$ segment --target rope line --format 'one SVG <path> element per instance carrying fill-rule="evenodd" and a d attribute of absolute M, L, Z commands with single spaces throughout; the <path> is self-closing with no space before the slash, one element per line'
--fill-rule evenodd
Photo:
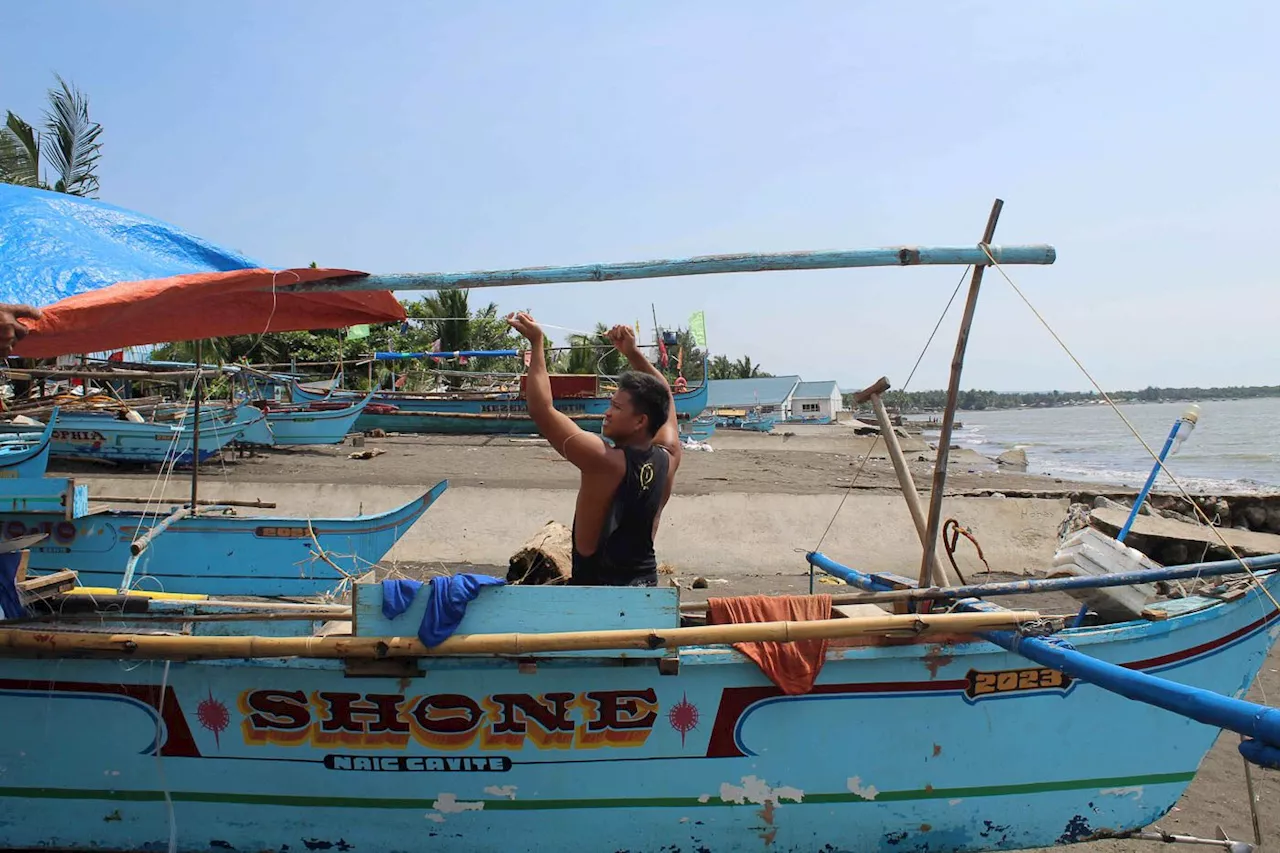
<path fill-rule="evenodd" d="M 993 257 L 987 245 L 979 244 L 991 264 L 1009 284 L 1048 332 L 1085 376 L 1102 398 L 1119 417 L 1123 423 L 1157 464 L 1161 471 L 1167 474 L 1174 485 L 1196 514 L 1234 559 L 1240 562 L 1242 567 L 1276 608 L 1280 610 L 1280 603 L 1265 585 L 1248 569 L 1239 553 L 1223 537 L 1219 528 L 1214 527 L 1200 506 L 1195 502 L 1177 477 L 1171 472 L 1153 449 L 1142 437 L 1130 421 L 1043 317 L 1013 280 Z"/>
<path fill-rule="evenodd" d="M 872 443 L 849 484 L 813 551 L 820 551 L 823 543 L 838 517 L 848 497 L 853 491 L 882 435 L 877 431 Z M 936 335 L 969 273 L 970 267 L 966 267 L 918 357 L 901 391 L 905 392 Z"/>

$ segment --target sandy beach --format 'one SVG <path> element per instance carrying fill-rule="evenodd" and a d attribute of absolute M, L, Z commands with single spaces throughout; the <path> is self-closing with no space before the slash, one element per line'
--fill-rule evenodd
<path fill-rule="evenodd" d="M 665 580 L 682 584 L 684 601 L 715 595 L 808 592 L 811 578 L 802 552 L 817 549 L 861 569 L 916 575 L 919 569 L 919 544 L 883 443 L 841 426 L 799 427 L 784 435 L 716 433 L 713 452 L 687 452 L 658 539 L 659 558 L 671 568 Z M 275 501 L 278 515 L 315 517 L 387 510 L 447 478 L 450 489 L 387 557 L 388 565 L 414 571 L 463 567 L 500 574 L 514 550 L 550 519 L 570 524 L 578 473 L 542 440 L 504 437 L 391 436 L 365 439 L 363 448 L 385 451 L 371 459 L 351 460 L 352 446 L 275 450 L 201 466 L 201 498 Z M 943 518 L 955 518 L 979 539 L 988 567 L 963 540 L 955 559 L 966 580 L 1005 579 L 1023 576 L 1049 565 L 1072 492 L 1098 493 L 1107 487 L 1010 471 L 968 449 L 952 450 Z M 1220 824 L 1233 839 L 1252 839 L 1241 763 L 1234 734 L 1222 737 L 1184 798 L 1160 824 L 1164 830 L 1210 837 Z M 50 472 L 72 473 L 97 496 L 185 499 L 189 493 L 189 476 L 179 472 L 160 490 L 153 471 L 53 462 Z M 901 440 L 917 487 L 927 501 L 935 451 L 915 437 Z M 1280 696 L 1280 654 L 1272 654 L 1249 697 L 1273 705 Z M 1064 595 L 1015 598 L 1009 605 L 1035 607 L 1046 613 L 1074 613 L 1075 600 Z M 1255 786 L 1262 803 L 1280 802 L 1280 774 L 1254 770 Z M 1083 847 L 1100 851 L 1147 850 L 1149 842 L 1105 841 Z M 1264 840 L 1280 838 L 1271 810 L 1263 808 Z M 706 588 L 687 589 L 695 577 L 706 579 Z"/>

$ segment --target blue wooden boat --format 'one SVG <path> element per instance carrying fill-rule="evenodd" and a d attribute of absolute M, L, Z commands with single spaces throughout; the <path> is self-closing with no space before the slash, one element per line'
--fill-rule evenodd
<path fill-rule="evenodd" d="M 47 424 L 42 431 L 14 432 L 0 435 L 0 479 L 33 477 L 43 477 L 46 471 L 52 445 L 52 436 L 58 409 L 55 408 Z"/>
<path fill-rule="evenodd" d="M 244 596 L 318 596 L 334 592 L 345 581 L 364 572 L 383 557 L 448 488 L 444 480 L 423 495 L 386 512 L 348 517 L 292 517 L 231 514 L 230 508 L 202 508 L 200 515 L 174 520 L 155 536 L 137 561 L 129 586 L 148 591 Z M 71 517 L 65 512 L 24 512 L 3 504 L 7 493 L 0 487 L 0 542 L 42 533 L 48 538 L 30 548 L 30 567 L 34 572 L 73 569 L 84 586 L 119 588 L 130 563 L 132 543 L 164 520 L 174 507 L 150 511 L 117 510 L 92 512 Z M 50 485 L 57 480 L 36 481 Z"/>
<path fill-rule="evenodd" d="M 960 624 L 935 615 L 829 620 L 822 628 L 845 635 L 831 641 L 812 691 L 787 696 L 731 645 L 714 643 L 667 649 L 700 628 L 681 628 L 676 589 L 513 587 L 482 588 L 452 638 L 429 650 L 416 637 L 428 603 L 425 590 L 399 617 L 386 618 L 381 584 L 357 584 L 352 612 L 267 609 L 259 622 L 200 621 L 249 604 L 133 601 L 92 631 L 73 632 L 46 624 L 0 628 L 0 714 L 40 724 L 5 726 L 0 753 L 5 768 L 0 835 L 6 848 L 208 851 L 307 849 L 397 850 L 421 843 L 459 851 L 631 850 L 974 851 L 1066 844 L 1146 826 L 1168 811 L 1186 788 L 1221 729 L 1117 695 L 1089 681 L 1032 661 L 985 638 L 976 620 L 963 631 L 886 640 L 864 624 Z M 1168 618 L 1059 631 L 1057 641 L 1100 667 L 1203 696 L 1239 694 L 1251 684 L 1275 638 L 1280 615 L 1257 588 L 1239 601 L 1195 600 Z M 565 651 L 539 634 L 599 630 Z M 121 633 L 185 622 L 191 636 Z M 1262 710 L 1257 729 L 1280 737 L 1280 722 Z M 511 648 L 516 631 L 526 651 L 508 656 L 491 650 Z M 1280 574 L 1261 576 L 1273 594 L 1280 594 Z"/>
<path fill-rule="evenodd" d="M 293 445 L 323 445 L 340 444 L 354 428 L 364 409 L 374 395 L 370 394 L 349 405 L 339 408 L 293 407 L 282 409 L 267 407 L 267 423 L 270 428 L 274 444 L 278 446 Z"/>
<path fill-rule="evenodd" d="M 813 552 L 809 565 L 877 596 L 907 602 L 951 597 L 958 612 L 828 617 L 800 623 L 684 626 L 676 588 L 482 587 L 443 642 L 434 584 L 405 602 L 405 586 L 355 583 L 350 611 L 274 603 L 121 600 L 72 605 L 68 595 L 0 626 L 0 713 L 21 722 L 0 732 L 0 844 L 7 848 L 145 850 L 405 850 L 424 845 L 460 852 L 585 850 L 978 851 L 1068 844 L 1145 827 L 1172 808 L 1223 728 L 1242 734 L 1241 754 L 1259 765 L 1280 768 L 1280 711 L 1241 701 L 1280 632 L 1280 556 L 1113 575 L 940 589 L 856 571 Z M 987 263 L 1051 263 L 1052 248 L 991 246 L 998 204 L 980 246 L 712 256 L 679 260 L 446 274 L 342 275 L 301 289 L 432 289 L 767 270 L 948 263 L 976 264 L 971 301 Z M 1161 614 L 1069 629 L 1060 618 L 1003 610 L 981 596 L 1223 575 L 1245 582 L 1163 602 Z M 824 638 L 820 672 L 811 688 L 785 692 L 733 643 Z M 942 493 L 947 442 L 942 440 L 934 493 Z M 0 553 L 0 568 L 13 569 L 18 555 Z"/>
<path fill-rule="evenodd" d="M 778 420 L 775 415 L 764 415 L 757 409 L 747 410 L 717 410 L 714 414 L 716 425 L 721 428 L 747 431 L 770 432 Z"/>
<path fill-rule="evenodd" d="M 136 464 L 151 463 L 189 465 L 192 460 L 192 430 L 190 426 L 125 420 L 111 413 L 82 413 L 63 410 L 50 420 L 53 427 L 50 455 L 58 458 Z M 234 430 L 200 436 L 199 455 L 201 463 L 221 452 L 222 447 L 235 438 Z M 29 431 L 31 427 L 15 427 L 11 424 L 0 424 L 0 435 L 21 431 Z"/>
<path fill-rule="evenodd" d="M 516 391 L 487 394 L 461 392 L 454 394 L 426 395 L 375 393 L 371 402 L 380 406 L 395 406 L 396 412 L 364 413 L 356 423 L 358 430 L 380 429 L 404 433 L 489 434 L 529 434 L 538 432 L 527 415 L 527 404 Z M 556 409 L 578 419 L 583 428 L 598 432 L 611 400 L 609 396 L 555 398 Z M 698 416 L 706 407 L 708 388 L 705 382 L 691 390 L 673 395 L 677 414 L 689 418 Z M 352 399 L 351 392 L 333 391 L 327 394 L 305 388 L 294 380 L 290 386 L 290 396 L 296 402 L 313 402 Z"/>
<path fill-rule="evenodd" d="M 201 409 L 201 445 L 207 432 L 217 433 L 230 429 L 236 432 L 232 440 L 246 444 L 269 446 L 275 443 L 265 411 L 246 402 L 232 406 L 222 404 L 204 405 Z M 152 418 L 154 422 L 188 425 L 193 415 L 191 407 L 184 404 L 157 407 Z"/>

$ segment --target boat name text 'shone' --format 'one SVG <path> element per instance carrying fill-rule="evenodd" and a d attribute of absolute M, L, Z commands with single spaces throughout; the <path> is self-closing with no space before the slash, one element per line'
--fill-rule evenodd
<path fill-rule="evenodd" d="M 514 693 L 495 694 L 476 699 L 459 693 L 415 695 L 316 692 L 264 689 L 244 691 L 237 702 L 243 718 L 241 729 L 246 745 L 300 745 L 400 749 L 412 740 L 429 749 L 459 750 L 477 747 L 486 750 L 518 750 L 527 742 L 540 749 L 584 749 L 643 746 L 658 718 L 659 706 L 654 689 L 640 690 L 596 690 L 579 693 L 559 692 L 534 695 Z"/>

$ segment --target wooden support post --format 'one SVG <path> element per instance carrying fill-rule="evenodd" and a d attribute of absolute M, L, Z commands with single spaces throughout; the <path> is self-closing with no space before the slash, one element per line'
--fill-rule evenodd
<path fill-rule="evenodd" d="M 961 323 L 951 368 L 949 386 L 937 450 L 919 583 L 921 587 L 934 585 L 939 580 L 932 577 L 933 556 L 940 530 L 943 496 L 945 490 L 950 448 L 965 352 L 985 268 L 989 261 L 984 259 L 975 265 Z M 981 241 L 982 245 L 990 245 L 1003 205 L 1003 200 L 995 199 Z"/>
<path fill-rule="evenodd" d="M 193 387 L 194 401 L 194 419 L 192 435 L 192 467 L 190 505 L 193 513 L 197 511 L 198 503 L 199 451 L 201 402 L 201 381 L 200 372 L 202 368 L 203 350 L 203 343 L 202 339 L 196 339 L 195 346 L 196 374 Z M 141 550 L 134 550 L 134 555 L 140 554 Z"/>
<path fill-rule="evenodd" d="M 886 377 L 882 377 L 878 382 L 853 396 L 854 404 L 870 402 L 874 410 L 898 480 L 922 546 L 927 546 L 927 532 L 926 519 L 912 475 L 881 397 L 882 393 L 891 387 Z M 945 572 L 942 562 L 938 559 L 935 548 L 932 554 L 932 575 L 946 585 L 950 585 L 950 581 Z"/>

